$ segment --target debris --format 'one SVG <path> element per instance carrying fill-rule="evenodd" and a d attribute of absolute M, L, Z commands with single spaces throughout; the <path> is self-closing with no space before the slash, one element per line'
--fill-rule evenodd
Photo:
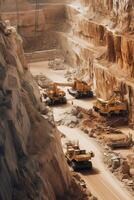
<path fill-rule="evenodd" d="M 65 69 L 64 60 L 63 58 L 55 58 L 54 60 L 50 60 L 48 64 L 49 68 L 53 69 L 54 70 L 64 70 Z"/>
<path fill-rule="evenodd" d="M 40 87 L 45 89 L 49 87 L 52 83 L 52 81 L 45 76 L 46 75 L 41 74 L 39 75 L 34 76 L 34 78 L 37 83 Z"/>

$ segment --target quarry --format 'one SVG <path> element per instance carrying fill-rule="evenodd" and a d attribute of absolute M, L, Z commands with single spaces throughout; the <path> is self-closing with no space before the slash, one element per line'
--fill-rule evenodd
<path fill-rule="evenodd" d="M 134 200 L 134 194 L 134 73 L 134 0 L 0 0 L 0 7 L 0 120 L 0 200 Z"/>

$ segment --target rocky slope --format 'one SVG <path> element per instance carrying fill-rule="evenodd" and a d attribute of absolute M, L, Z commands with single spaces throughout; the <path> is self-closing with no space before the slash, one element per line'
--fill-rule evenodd
<path fill-rule="evenodd" d="M 56 128 L 51 115 L 41 115 L 41 108 L 38 89 L 28 69 L 26 61 L 23 52 L 22 45 L 22 41 L 20 37 L 12 27 L 12 33 L 7 36 L 2 32 L 0 32 L 0 106 L 0 178 L 0 200 L 8 200 L 12 199 L 17 200 L 26 199 L 57 199 L 63 196 L 65 192 L 67 192 L 72 181 L 67 165 L 65 161 L 60 142 L 59 134 Z"/>

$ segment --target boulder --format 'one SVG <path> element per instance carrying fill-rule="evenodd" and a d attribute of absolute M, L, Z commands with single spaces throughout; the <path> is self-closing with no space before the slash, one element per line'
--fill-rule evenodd
<path fill-rule="evenodd" d="M 112 169 L 115 170 L 120 167 L 120 160 L 117 158 L 112 158 Z"/>
<path fill-rule="evenodd" d="M 71 114 L 75 116 L 77 116 L 79 114 L 79 110 L 78 112 L 77 108 L 73 107 L 71 111 Z"/>
<path fill-rule="evenodd" d="M 129 174 L 130 168 L 127 161 L 126 160 L 122 160 L 121 165 L 121 172 L 124 174 Z"/>

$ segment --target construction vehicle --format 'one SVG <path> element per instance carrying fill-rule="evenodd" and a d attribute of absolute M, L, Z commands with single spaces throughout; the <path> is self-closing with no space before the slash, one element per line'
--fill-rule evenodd
<path fill-rule="evenodd" d="M 121 140 L 117 141 L 112 141 L 107 144 L 107 145 L 113 149 L 118 148 L 128 148 L 133 146 L 132 134 L 128 133 L 130 134 L 124 138 L 126 139 L 119 141 Z"/>
<path fill-rule="evenodd" d="M 64 91 L 59 88 L 58 88 L 56 83 L 53 83 L 49 89 L 47 90 L 46 97 L 46 103 L 49 107 L 50 106 L 58 104 L 66 104 L 67 102 L 65 95 L 66 95 Z"/>
<path fill-rule="evenodd" d="M 57 83 L 58 85 L 63 86 L 68 86 L 72 88 L 70 89 L 68 89 L 69 94 L 73 96 L 77 99 L 83 98 L 86 97 L 93 97 L 93 93 L 91 89 L 92 83 L 90 82 L 91 83 L 87 83 L 84 81 L 79 80 L 75 78 L 73 83 Z"/>
<path fill-rule="evenodd" d="M 112 115 L 116 115 L 114 114 L 118 115 L 120 114 L 122 116 L 127 116 L 128 114 L 128 106 L 127 101 L 123 99 L 123 96 L 122 96 L 120 91 L 114 91 L 113 94 L 109 100 L 106 100 L 106 101 L 100 98 L 98 98 L 93 107 L 93 109 L 97 112 L 98 112 L 102 115 L 110 116 Z"/>
<path fill-rule="evenodd" d="M 86 169 L 91 170 L 92 168 L 92 162 L 90 161 L 93 156 L 94 158 L 94 153 L 92 151 L 87 153 L 86 154 L 86 150 L 81 150 L 78 143 L 77 144 L 71 143 L 73 142 L 68 142 L 66 145 L 66 151 L 65 155 L 68 163 L 73 169 L 75 171 L 80 170 L 84 170 Z"/>

